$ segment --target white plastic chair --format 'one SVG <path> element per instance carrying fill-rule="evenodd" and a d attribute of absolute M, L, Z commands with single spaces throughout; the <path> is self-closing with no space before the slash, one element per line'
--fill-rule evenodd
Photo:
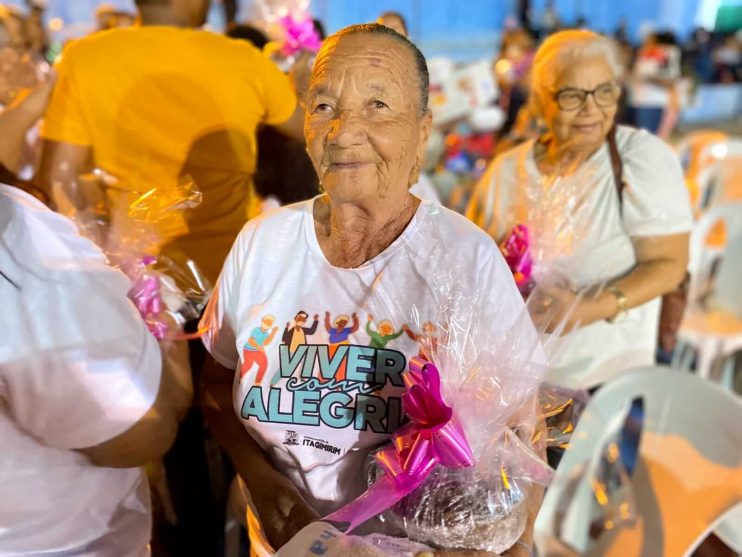
<path fill-rule="evenodd" d="M 691 351 L 688 347 L 693 348 L 697 354 L 696 369 L 702 378 L 710 378 L 712 367 L 717 358 L 728 356 L 742 349 L 742 318 L 734 314 L 739 301 L 734 299 L 735 289 L 727 287 L 741 278 L 727 275 L 736 273 L 736 266 L 724 260 L 719 268 L 724 274 L 714 274 L 718 260 L 731 258 L 731 263 L 742 255 L 728 248 L 742 235 L 742 201 L 713 206 L 696 224 L 691 234 L 689 271 L 691 275 L 688 307 L 679 331 L 678 336 L 682 344 L 676 351 L 673 361 L 673 368 L 688 369 Z M 724 224 L 726 242 L 721 245 L 709 245 L 708 239 L 713 229 L 721 220 Z M 708 296 L 708 291 L 713 289 L 714 284 L 721 286 L 716 292 Z M 701 303 L 706 297 L 711 302 L 710 307 Z"/>
<path fill-rule="evenodd" d="M 659 366 L 631 371 L 601 388 L 589 403 L 545 497 L 535 528 L 536 543 L 541 557 L 583 556 L 588 557 L 679 557 L 689 555 L 716 525 L 724 520 L 724 529 L 736 529 L 731 522 L 742 500 L 742 401 L 718 386 L 691 374 Z M 605 493 L 595 479 L 599 465 L 624 421 L 632 401 L 642 400 L 644 412 L 635 468 L 623 487 L 635 509 L 633 514 L 621 505 L 625 520 L 611 524 L 606 520 L 601 523 L 603 530 L 596 540 L 590 539 L 590 527 L 596 525 L 595 500 L 605 500 Z"/>
<path fill-rule="evenodd" d="M 724 204 L 738 201 L 742 201 L 742 155 L 734 157 L 728 157 L 714 164 L 714 170 L 711 174 L 711 179 L 705 192 L 705 204 L 703 208 L 706 210 L 720 204 Z"/>

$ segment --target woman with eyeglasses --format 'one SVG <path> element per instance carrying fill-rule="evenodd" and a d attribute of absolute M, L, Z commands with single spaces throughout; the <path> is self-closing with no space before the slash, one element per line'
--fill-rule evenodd
<path fill-rule="evenodd" d="M 532 249 L 537 271 L 547 260 L 551 276 L 557 274 L 561 279 L 543 289 L 560 312 L 559 318 L 567 315 L 567 330 L 573 331 L 552 343 L 554 365 L 548 380 L 564 387 L 592 389 L 630 368 L 654 364 L 661 296 L 681 283 L 686 273 L 691 212 L 679 161 L 669 147 L 650 133 L 615 124 L 622 69 L 614 41 L 584 29 L 555 33 L 544 42 L 535 55 L 530 103 L 536 117 L 542 121 L 545 132 L 536 140 L 528 141 L 495 158 L 478 184 L 466 214 L 499 242 L 519 223 L 530 227 L 536 245 L 552 249 Z"/>

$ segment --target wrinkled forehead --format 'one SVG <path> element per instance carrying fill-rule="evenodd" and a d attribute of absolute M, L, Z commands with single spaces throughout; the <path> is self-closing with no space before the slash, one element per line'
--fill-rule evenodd
<path fill-rule="evenodd" d="M 417 72 L 413 56 L 404 45 L 389 37 L 376 35 L 371 33 L 356 33 L 337 37 L 332 37 L 326 41 L 319 53 L 315 63 L 310 83 L 310 92 L 329 87 L 336 83 L 353 77 L 362 78 L 366 76 L 382 84 L 412 91 L 416 88 Z"/>

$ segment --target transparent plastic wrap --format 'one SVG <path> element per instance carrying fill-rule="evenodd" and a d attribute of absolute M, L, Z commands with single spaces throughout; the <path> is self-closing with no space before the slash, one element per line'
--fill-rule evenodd
<path fill-rule="evenodd" d="M 594 195 L 593 173 L 589 171 L 574 173 L 573 165 L 562 164 L 552 174 L 541 174 L 538 180 L 528 180 L 518 189 L 514 212 L 518 220 L 506 234 L 499 246 L 513 274 L 521 293 L 527 298 L 538 284 L 549 286 L 560 284 L 576 290 L 584 283 L 575 272 L 586 255 L 583 248 L 590 233 L 592 214 L 590 197 Z"/>
<path fill-rule="evenodd" d="M 625 270 L 613 272 L 615 253 L 628 246 L 601 245 L 595 241 L 596 230 L 595 205 L 601 194 L 596 188 L 596 169 L 590 161 L 580 158 L 561 163 L 549 173 L 539 173 L 539 178 L 524 182 L 515 194 L 512 214 L 516 215 L 515 225 L 508 230 L 500 244 L 501 251 L 527 304 L 530 315 L 540 332 L 550 363 L 563 366 L 574 346 L 570 334 L 585 324 L 581 304 L 597 299 L 603 292 L 608 276 L 624 274 Z M 547 382 L 541 386 L 539 398 L 546 422 L 546 446 L 565 449 L 589 397 L 589 393 L 581 388 L 568 388 L 564 385 Z M 563 379 L 561 374 L 547 379 L 556 381 Z"/>
<path fill-rule="evenodd" d="M 372 454 L 368 469 L 369 490 L 349 505 L 325 518 L 349 533 L 370 517 L 380 514 L 389 531 L 396 531 L 410 540 L 436 548 L 501 552 L 511 547 L 522 535 L 530 516 L 533 491 L 549 483 L 552 472 L 542 458 L 546 440 L 538 397 L 547 362 L 540 341 L 526 309 L 515 300 L 504 276 L 491 277 L 472 290 L 470 277 L 463 279 L 460 270 L 438 270 L 431 271 L 428 286 L 434 290 L 434 316 L 430 319 L 430 307 L 413 307 L 405 332 L 419 344 L 419 355 L 409 360 L 409 369 L 403 374 L 406 390 L 401 403 L 408 420 L 392 436 L 391 443 Z M 492 321 L 499 315 L 502 322 Z"/>
<path fill-rule="evenodd" d="M 116 177 L 100 169 L 96 169 L 61 187 L 55 188 L 55 199 L 60 210 L 75 220 L 82 234 L 99 245 L 113 265 L 121 269 L 132 280 L 129 295 L 153 334 L 159 341 L 167 337 L 177 339 L 189 338 L 200 333 L 186 335 L 181 330 L 185 323 L 198 318 L 210 295 L 211 285 L 192 260 L 177 262 L 161 253 L 162 246 L 184 229 L 182 213 L 201 204 L 202 194 L 189 175 L 181 176 L 176 183 L 164 187 L 143 183 L 136 188 L 125 187 Z"/>

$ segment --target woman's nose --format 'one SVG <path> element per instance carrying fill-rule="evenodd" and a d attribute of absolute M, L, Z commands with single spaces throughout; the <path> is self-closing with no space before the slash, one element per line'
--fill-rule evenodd
<path fill-rule="evenodd" d="M 599 109 L 599 108 L 595 101 L 594 94 L 588 94 L 585 99 L 585 101 L 582 106 L 580 110 L 581 114 L 591 114 Z"/>
<path fill-rule="evenodd" d="M 331 132 L 328 138 L 330 142 L 337 145 L 342 148 L 351 146 L 363 143 L 365 135 L 364 125 L 362 117 L 349 111 L 343 111 L 334 119 Z"/>

